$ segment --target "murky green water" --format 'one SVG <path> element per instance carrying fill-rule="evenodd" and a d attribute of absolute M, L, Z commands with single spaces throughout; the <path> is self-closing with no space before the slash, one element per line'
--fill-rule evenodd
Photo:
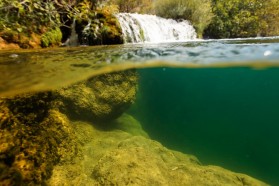
<path fill-rule="evenodd" d="M 245 173 L 275 185 L 279 184 L 278 177 L 279 173 L 278 169 L 279 165 L 278 157 L 279 153 L 279 138 L 278 134 L 279 128 L 279 113 L 278 109 L 279 101 L 279 68 L 273 68 L 266 70 L 253 70 L 248 68 L 194 69 L 183 69 L 158 68 L 140 70 L 140 93 L 138 97 L 137 103 L 131 111 L 141 122 L 152 138 L 161 142 L 170 148 L 182 151 L 186 153 L 194 154 L 200 159 L 202 163 L 222 166 L 234 171 Z"/>
<path fill-rule="evenodd" d="M 197 156 L 202 163 L 222 166 L 233 171 L 244 173 L 274 185 L 279 185 L 279 162 L 278 158 L 279 154 L 279 106 L 279 38 L 267 38 L 265 39 L 195 41 L 186 43 L 140 44 L 134 45 L 50 49 L 34 51 L 12 51 L 0 52 L 0 96 L 14 96 L 22 93 L 52 90 L 100 74 L 134 68 L 138 68 L 140 79 L 137 100 L 129 111 L 132 115 L 140 121 L 151 138 L 157 140 L 167 147 Z"/>

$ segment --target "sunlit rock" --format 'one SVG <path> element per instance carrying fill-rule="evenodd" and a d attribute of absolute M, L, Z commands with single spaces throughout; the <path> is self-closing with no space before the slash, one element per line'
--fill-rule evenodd
<path fill-rule="evenodd" d="M 98 76 L 92 78 L 86 81 L 72 85 L 72 86 L 61 89 L 57 93 L 61 101 L 61 105 L 60 109 L 67 114 L 70 118 L 83 120 L 96 121 L 106 121 L 111 120 L 119 116 L 134 102 L 136 94 L 137 86 L 137 79 L 138 79 L 136 71 L 132 70 L 127 71 L 111 73 Z"/>

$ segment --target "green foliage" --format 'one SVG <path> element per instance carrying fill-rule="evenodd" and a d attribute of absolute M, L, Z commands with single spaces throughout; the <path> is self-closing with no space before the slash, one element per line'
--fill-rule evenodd
<path fill-rule="evenodd" d="M 206 31 L 206 35 L 210 37 L 217 38 L 226 38 L 249 37 L 254 37 L 258 35 L 266 36 L 275 35 L 279 35 L 279 27 L 278 23 L 279 19 L 279 0 L 226 0 L 228 1 L 220 0 L 213 0 L 213 11 L 215 15 L 211 23 Z"/>
<path fill-rule="evenodd" d="M 54 30 L 58 30 L 55 28 L 59 28 L 61 24 L 60 19 L 60 10 L 56 3 L 58 1 L 48 0 L 1 0 L 0 7 L 0 36 L 8 42 L 18 44 L 22 48 L 30 48 L 39 47 L 42 41 L 42 46 L 47 46 L 52 45 L 59 42 L 53 42 L 58 38 L 59 34 L 54 34 Z M 56 38 L 50 39 L 51 38 L 45 39 L 48 37 L 50 32 Z M 14 33 L 12 37 L 10 33 Z M 44 38 L 41 38 L 42 33 Z"/>
<path fill-rule="evenodd" d="M 110 3 L 104 3 L 100 2 L 93 4 L 87 1 L 82 1 L 77 7 L 77 14 L 73 16 L 77 23 L 77 31 L 80 39 L 80 43 L 85 44 L 91 45 L 102 44 L 119 44 L 123 43 L 123 41 L 121 29 L 114 14 L 119 12 L 117 5 Z M 84 32 L 84 27 L 87 27 L 86 32 Z"/>
<path fill-rule="evenodd" d="M 41 28 L 39 26 L 55 27 L 59 22 L 59 14 L 57 10 L 53 1 L 49 0 L 42 1 L 38 0 L 1 0 L 0 7 L 0 24 L 1 22 L 0 30 L 10 29 L 18 31 L 19 33 L 22 32 L 28 33 L 36 31 L 39 32 Z"/>
<path fill-rule="evenodd" d="M 210 0 L 156 0 L 155 3 L 154 9 L 156 14 L 162 17 L 168 18 L 179 19 L 186 19 L 190 21 L 193 25 L 195 28 L 197 32 L 199 37 L 201 37 L 205 28 L 208 26 L 211 21 L 213 17 L 212 9 Z"/>
<path fill-rule="evenodd" d="M 261 0 L 262 1 L 262 5 L 261 7 L 257 12 L 257 14 L 259 18 L 259 22 L 261 29 L 261 30 L 260 34 L 264 36 L 278 36 L 279 34 L 279 0 L 265 0 L 267 1 Z"/>
<path fill-rule="evenodd" d="M 57 29 L 53 29 L 43 34 L 41 38 L 41 46 L 43 47 L 47 47 L 55 45 L 59 45 L 61 41 L 62 37 L 62 34 L 59 28 L 55 28 Z"/>
<path fill-rule="evenodd" d="M 35 39 L 38 45 L 40 43 L 42 47 L 53 46 L 61 42 L 61 31 L 59 31 L 59 27 L 63 27 L 70 30 L 70 25 L 73 20 L 84 22 L 92 21 L 97 27 L 101 27 L 99 20 L 98 12 L 102 12 L 102 14 L 111 15 L 119 11 L 116 5 L 106 5 L 104 0 L 73 0 L 75 1 L 64 0 L 0 0 L 0 37 L 4 38 L 7 42 L 16 43 L 25 48 L 34 47 L 33 43 L 28 41 L 34 37 L 34 34 L 39 36 L 39 39 Z M 92 32 L 99 32 L 97 30 Z"/>
<path fill-rule="evenodd" d="M 153 13 L 153 0 L 110 0 L 109 2 L 110 4 L 114 4 L 118 6 L 120 12 L 138 13 Z"/>
<path fill-rule="evenodd" d="M 84 34 L 90 35 L 93 44 L 105 44 L 122 43 L 121 34 L 121 29 L 113 15 L 119 12 L 133 12 L 155 14 L 162 17 L 177 19 L 186 19 L 190 21 L 196 30 L 199 37 L 203 35 L 213 38 L 226 38 L 264 36 L 270 36 L 279 35 L 279 0 L 0 0 L 0 37 L 8 42 L 15 43 L 24 48 L 34 47 L 40 43 L 42 47 L 57 45 L 61 39 L 61 31 L 59 31 L 59 26 L 63 31 L 63 36 L 67 39 L 71 23 L 75 20 L 81 26 L 76 31 L 80 30 L 91 23 L 88 33 L 77 33 L 80 35 Z M 145 37 L 142 33 L 140 37 Z"/>

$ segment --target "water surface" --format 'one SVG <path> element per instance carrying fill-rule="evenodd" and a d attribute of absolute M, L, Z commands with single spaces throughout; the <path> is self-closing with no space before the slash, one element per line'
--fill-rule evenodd
<path fill-rule="evenodd" d="M 142 124 L 145 129 L 153 139 L 158 140 L 169 148 L 196 155 L 205 164 L 219 165 L 236 172 L 241 172 L 275 185 L 279 185 L 278 173 L 279 140 L 278 133 L 279 113 L 278 109 L 279 101 L 279 68 L 279 37 L 272 38 L 258 38 L 227 40 L 199 40 L 184 42 L 152 44 L 150 43 L 92 47 L 61 48 L 57 49 L 0 51 L 0 96 L 14 96 L 22 93 L 53 90 L 100 74 L 128 69 L 137 68 L 140 76 L 138 98 L 130 111 Z"/>
<path fill-rule="evenodd" d="M 0 51 L 0 71 L 1 75 L 0 84 L 0 95 L 5 96 L 10 96 L 25 92 L 36 91 L 41 91 L 58 88 L 87 78 L 99 74 L 133 68 L 142 68 L 162 66 L 192 68 L 211 67 L 218 67 L 247 66 L 253 68 L 266 68 L 270 66 L 278 66 L 279 52 L 278 36 L 271 38 L 258 38 L 231 40 L 197 40 L 186 42 L 147 44 L 133 44 L 109 46 L 87 47 L 65 48 L 54 49 L 14 51 Z"/>

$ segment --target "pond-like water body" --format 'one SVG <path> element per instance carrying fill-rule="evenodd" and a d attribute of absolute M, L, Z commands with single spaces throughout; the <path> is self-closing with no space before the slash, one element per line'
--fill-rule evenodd
<path fill-rule="evenodd" d="M 279 159 L 279 138 L 278 134 L 279 128 L 279 85 L 279 37 L 271 38 L 258 38 L 227 40 L 199 40 L 186 42 L 147 44 L 133 44 L 110 46 L 86 47 L 15 51 L 0 51 L 0 97 L 17 95 L 22 93 L 53 90 L 100 74 L 128 69 L 137 68 L 140 77 L 138 94 L 136 102 L 128 112 L 139 120 L 152 139 L 158 140 L 169 148 L 196 155 L 205 164 L 219 165 L 234 171 L 248 174 L 273 185 L 279 185 L 278 175 Z"/>

